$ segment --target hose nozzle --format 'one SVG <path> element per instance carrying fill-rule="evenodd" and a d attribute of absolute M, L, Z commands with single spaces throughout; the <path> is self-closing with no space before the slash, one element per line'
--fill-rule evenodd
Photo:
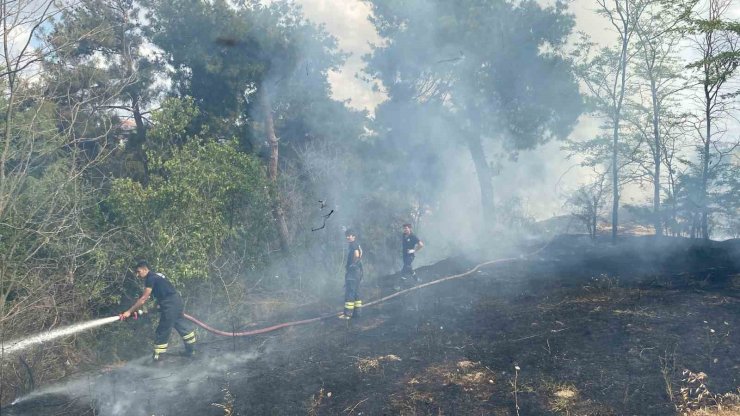
<path fill-rule="evenodd" d="M 148 312 L 146 309 L 138 309 L 130 314 L 130 318 L 131 317 L 135 320 L 139 319 L 140 316 L 142 316 Z M 123 321 L 127 319 L 122 312 L 120 315 L 119 313 L 119 320 Z"/>

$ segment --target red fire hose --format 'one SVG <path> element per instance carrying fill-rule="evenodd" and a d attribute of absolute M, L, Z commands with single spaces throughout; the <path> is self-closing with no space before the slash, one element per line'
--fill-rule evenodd
<path fill-rule="evenodd" d="M 239 332 L 227 332 L 213 328 L 199 320 L 187 314 L 183 314 L 185 318 L 193 322 L 197 325 L 210 332 L 219 335 L 236 337 L 256 335 L 273 331 L 282 328 L 316 322 L 325 319 L 336 316 L 336 313 L 330 314 L 308 319 L 283 323 L 263 328 Z"/>
<path fill-rule="evenodd" d="M 184 314 L 185 318 L 193 322 L 197 325 L 210 332 L 218 335 L 236 337 L 256 335 L 273 331 L 283 328 L 316 322 L 338 316 L 339 312 L 324 315 L 308 319 L 283 323 L 263 328 L 239 332 L 229 332 L 216 329 L 211 327 L 188 314 Z M 376 305 L 391 299 L 411 292 L 416 290 L 447 281 L 467 276 L 475 272 L 481 268 L 489 265 L 514 261 L 522 259 L 523 257 L 517 258 L 507 258 L 489 261 L 477 265 L 471 269 L 463 273 L 444 277 L 416 286 L 396 292 L 392 294 L 370 302 L 363 305 L 363 308 L 370 306 Z M 548 244 L 526 256 L 530 256 L 544 249 L 549 243 Z"/>

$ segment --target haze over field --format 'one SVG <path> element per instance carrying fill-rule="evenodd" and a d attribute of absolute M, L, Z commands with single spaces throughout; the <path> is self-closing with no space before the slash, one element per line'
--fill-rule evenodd
<path fill-rule="evenodd" d="M 643 398 L 658 412 L 712 407 L 675 394 L 687 381 L 667 351 L 685 353 L 687 371 L 711 371 L 717 395 L 732 392 L 733 349 L 734 341 L 730 317 L 737 288 L 736 238 L 740 236 L 740 0 L 268 0 L 1 0 L 3 31 L 0 65 L 0 255 L 1 404 L 86 371 L 118 366 L 82 406 L 115 407 L 123 415 L 135 399 L 109 394 L 118 374 L 127 380 L 143 373 L 137 364 L 180 348 L 164 327 L 154 339 L 157 322 L 176 322 L 189 356 L 200 341 L 214 361 L 228 348 L 235 354 L 187 387 L 192 396 L 177 402 L 182 371 L 133 411 L 158 414 L 157 397 L 174 411 L 233 407 L 267 413 L 351 413 L 367 398 L 335 386 L 343 399 L 329 402 L 323 382 L 350 373 L 359 386 L 379 380 L 359 370 L 359 360 L 378 358 L 399 372 L 372 389 L 377 401 L 363 411 L 389 414 L 450 413 L 462 399 L 469 414 L 511 413 L 511 364 L 520 359 L 537 372 L 520 373 L 537 388 L 533 411 L 581 413 L 593 400 L 603 414 L 633 414 Z M 173 307 L 123 325 L 101 317 L 126 316 L 146 304 L 145 280 L 160 282 Z M 552 382 L 571 383 L 576 399 L 553 405 L 554 384 L 542 385 L 573 357 L 589 357 L 606 345 L 610 350 Z M 576 329 L 585 331 L 524 356 L 516 343 L 550 334 L 569 335 Z M 420 396 L 433 368 L 458 392 L 440 400 L 439 386 Z M 627 379 L 628 393 L 587 383 L 639 374 L 639 380 Z M 198 339 L 179 310 L 179 296 L 186 311 L 201 320 Z M 64 390 L 54 388 L 23 403 L 36 405 Z M 669 336 L 685 318 L 693 322 L 679 332 L 688 344 Z M 353 314 L 371 304 L 367 325 Z M 77 377 L 70 383 L 79 397 L 86 384 Z M 477 372 L 492 382 L 468 385 Z M 387 395 L 389 385 L 403 390 L 399 399 Z M 608 374 L 588 372 L 608 361 Z M 712 316 L 678 316 L 678 309 Z M 418 377 L 418 391 L 401 370 Z M 654 305 L 662 297 L 679 304 Z M 285 384 L 290 397 L 276 397 Z M 307 383 L 294 374 L 313 374 Z M 447 355 L 454 343 L 456 363 Z"/>

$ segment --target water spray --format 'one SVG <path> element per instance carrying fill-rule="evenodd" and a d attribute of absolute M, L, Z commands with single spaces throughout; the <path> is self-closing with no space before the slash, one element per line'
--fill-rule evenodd
<path fill-rule="evenodd" d="M 25 349 L 34 345 L 40 344 L 65 336 L 74 334 L 118 321 L 121 319 L 117 314 L 116 316 L 102 318 L 59 328 L 31 336 L 24 339 L 10 341 L 3 344 L 0 348 L 3 354 L 11 354 Z M 139 310 L 132 314 L 133 319 L 137 319 L 147 311 Z"/>
<path fill-rule="evenodd" d="M 107 324 L 115 322 L 119 320 L 119 316 L 113 316 L 80 323 L 56 329 L 29 337 L 24 339 L 11 341 L 2 346 L 2 352 L 5 354 L 10 354 L 24 349 L 28 347 L 50 341 L 60 337 L 70 335 Z"/>

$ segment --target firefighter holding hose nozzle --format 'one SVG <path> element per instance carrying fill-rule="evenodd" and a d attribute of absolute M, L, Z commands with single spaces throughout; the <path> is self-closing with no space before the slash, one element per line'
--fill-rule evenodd
<path fill-rule="evenodd" d="M 167 352 L 169 338 L 173 327 L 182 338 L 185 346 L 184 356 L 193 357 L 195 353 L 196 334 L 191 325 L 184 317 L 184 311 L 183 300 L 172 284 L 163 274 L 153 272 L 145 260 L 139 260 L 135 267 L 135 275 L 144 280 L 144 291 L 140 298 L 128 309 L 119 315 L 120 320 L 125 320 L 142 307 L 149 298 L 153 296 L 158 303 L 160 315 L 159 323 L 155 333 L 153 359 L 155 363 L 160 363 L 165 356 L 161 355 Z"/>

